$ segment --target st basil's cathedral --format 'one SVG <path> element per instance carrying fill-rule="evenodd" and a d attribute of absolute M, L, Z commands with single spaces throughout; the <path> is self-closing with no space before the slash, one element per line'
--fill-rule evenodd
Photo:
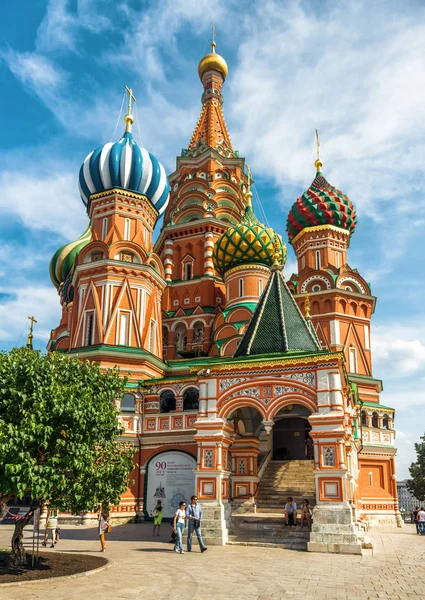
<path fill-rule="evenodd" d="M 61 322 L 52 332 L 47 348 L 97 362 L 105 369 L 118 365 L 128 380 L 124 396 L 115 402 L 126 440 L 136 445 L 131 485 L 113 514 L 118 518 L 150 519 L 157 499 L 162 499 L 165 517 L 171 517 L 180 501 L 196 493 L 204 509 L 203 533 L 209 544 L 268 542 L 276 533 L 288 495 L 300 505 L 308 498 L 313 508 L 313 527 L 297 541 L 311 551 L 361 553 L 357 524 L 366 520 L 372 525 L 401 525 L 396 488 L 394 410 L 378 402 L 383 383 L 372 375 L 370 324 L 376 301 L 366 280 L 346 262 L 350 240 L 358 221 L 349 197 L 326 181 L 319 152 L 312 184 L 293 204 L 287 218 L 287 236 L 297 258 L 298 272 L 287 278 L 284 269 L 287 252 L 283 238 L 258 219 L 253 210 L 251 171 L 232 144 L 223 115 L 223 85 L 229 71 L 225 59 L 216 52 L 214 41 L 211 52 L 200 60 L 198 71 L 203 88 L 201 113 L 187 148 L 176 158 L 176 170 L 167 176 L 159 160 L 136 142 L 132 133 L 132 93 L 130 89 L 123 138 L 98 147 L 84 159 L 79 176 L 79 189 L 89 220 L 86 231 L 75 241 L 62 246 L 51 259 L 50 274 L 63 306 Z M 157 240 L 153 240 L 154 225 L 163 214 L 163 224 Z"/>

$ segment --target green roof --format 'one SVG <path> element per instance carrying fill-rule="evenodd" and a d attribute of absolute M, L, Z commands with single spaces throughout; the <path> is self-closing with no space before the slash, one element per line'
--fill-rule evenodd
<path fill-rule="evenodd" d="M 283 278 L 279 269 L 272 269 L 271 275 L 253 316 L 243 337 L 234 355 L 236 357 L 252 355 L 283 353 L 290 351 L 296 351 L 313 352 L 322 350 L 315 335 L 310 330 Z"/>
<path fill-rule="evenodd" d="M 377 408 L 378 409 L 382 409 L 395 410 L 394 408 L 379 404 L 374 402 L 363 401 L 357 401 L 357 404 L 364 406 Z"/>

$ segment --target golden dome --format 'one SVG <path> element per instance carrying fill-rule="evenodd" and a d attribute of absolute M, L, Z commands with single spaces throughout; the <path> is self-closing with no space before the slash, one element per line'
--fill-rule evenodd
<path fill-rule="evenodd" d="M 228 73 L 228 67 L 226 62 L 224 58 L 220 55 L 215 52 L 215 44 L 214 40 L 211 44 L 212 51 L 208 54 L 203 57 L 200 62 L 198 67 L 198 71 L 201 82 L 204 73 L 210 70 L 215 70 L 221 73 L 224 79 L 225 79 Z"/>

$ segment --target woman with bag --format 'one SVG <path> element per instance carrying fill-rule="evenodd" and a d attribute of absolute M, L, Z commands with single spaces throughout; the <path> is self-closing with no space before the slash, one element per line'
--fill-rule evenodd
<path fill-rule="evenodd" d="M 105 510 L 101 510 L 99 514 L 98 532 L 101 545 L 101 552 L 105 552 L 106 550 L 105 534 L 110 533 L 112 529 L 109 519 L 109 513 Z"/>
<path fill-rule="evenodd" d="M 162 521 L 163 515 L 162 517 L 163 509 L 161 500 L 158 500 L 158 501 L 152 515 L 154 517 L 153 536 L 154 538 L 155 534 L 157 528 L 157 536 L 161 535 L 160 534 L 160 528 Z"/>
<path fill-rule="evenodd" d="M 182 542 L 182 538 L 185 527 L 186 515 L 186 503 L 182 501 L 179 504 L 179 508 L 176 512 L 173 519 L 174 531 L 177 535 L 177 539 L 174 547 L 174 551 L 177 552 L 184 553 Z"/>

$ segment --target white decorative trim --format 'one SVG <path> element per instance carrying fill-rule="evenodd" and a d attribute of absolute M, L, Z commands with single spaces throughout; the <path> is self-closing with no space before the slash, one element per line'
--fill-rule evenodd
<path fill-rule="evenodd" d="M 313 275 L 306 279 L 303 283 L 301 287 L 301 293 L 304 293 L 308 284 L 313 281 L 319 280 L 324 282 L 326 286 L 326 289 L 331 289 L 331 284 L 328 279 L 327 277 L 320 275 Z"/>

